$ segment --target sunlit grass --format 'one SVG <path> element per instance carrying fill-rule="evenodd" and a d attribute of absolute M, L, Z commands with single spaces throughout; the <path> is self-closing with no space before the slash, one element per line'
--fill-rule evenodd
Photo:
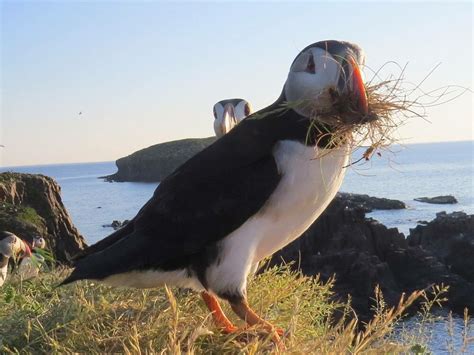
<path fill-rule="evenodd" d="M 286 349 L 279 349 L 273 343 L 270 336 L 256 327 L 230 335 L 221 334 L 215 327 L 207 310 L 195 292 L 162 288 L 146 290 L 120 289 L 103 286 L 93 282 L 80 282 L 66 287 L 54 288 L 67 272 L 58 270 L 43 274 L 40 278 L 25 282 L 14 277 L 0 289 L 0 353 L 8 353 L 192 353 L 220 354 L 225 353 L 340 353 L 391 353 L 408 352 L 412 349 L 425 349 L 423 344 L 418 343 L 419 336 L 415 330 L 411 336 L 395 336 L 394 327 L 407 307 L 416 299 L 423 296 L 422 292 L 415 293 L 400 302 L 399 306 L 388 310 L 378 292 L 378 308 L 372 321 L 365 326 L 359 323 L 349 306 L 332 301 L 331 282 L 325 284 L 315 279 L 303 276 L 284 267 L 271 269 L 253 278 L 249 286 L 249 303 L 270 322 L 287 330 L 283 339 Z M 236 324 L 243 326 L 233 315 L 228 306 L 224 305 L 224 310 Z"/>

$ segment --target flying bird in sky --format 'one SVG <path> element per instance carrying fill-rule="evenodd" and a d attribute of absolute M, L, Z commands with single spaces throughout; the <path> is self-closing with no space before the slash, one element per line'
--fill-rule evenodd
<path fill-rule="evenodd" d="M 194 289 L 200 292 L 217 325 L 227 333 L 237 330 L 222 311 L 218 299 L 228 300 L 233 311 L 250 325 L 259 324 L 274 334 L 275 328 L 251 309 L 247 301 L 247 277 L 256 271 L 259 262 L 300 236 L 324 211 L 342 184 L 351 149 L 347 141 L 334 142 L 324 137 L 334 129 L 333 122 L 315 120 L 312 114 L 315 106 L 326 104 L 319 95 L 330 88 L 343 95 L 348 94 L 355 98 L 350 113 L 354 112 L 354 121 L 367 114 L 367 99 L 359 67 L 364 64 L 364 54 L 357 45 L 340 41 L 322 41 L 310 45 L 301 51 L 292 63 L 280 97 L 271 105 L 251 115 L 214 143 L 187 161 L 157 187 L 152 198 L 144 205 L 133 219 L 121 229 L 88 248 L 77 257 L 74 270 L 62 283 L 66 284 L 83 279 L 100 280 L 109 285 L 148 288 L 165 284 Z M 303 102 L 309 99 L 313 106 L 284 105 L 288 102 Z"/>

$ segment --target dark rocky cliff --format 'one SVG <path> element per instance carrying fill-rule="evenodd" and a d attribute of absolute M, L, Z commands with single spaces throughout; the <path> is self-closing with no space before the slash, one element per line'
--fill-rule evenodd
<path fill-rule="evenodd" d="M 157 182 L 161 181 L 187 160 L 213 143 L 217 139 L 214 137 L 206 138 L 192 138 L 179 140 L 157 144 L 133 153 L 131 155 L 118 159 L 116 163 L 118 170 L 115 174 L 106 177 L 109 181 Z"/>
<path fill-rule="evenodd" d="M 0 173 L 0 230 L 6 230 L 14 233 L 31 243 L 34 236 L 38 235 L 44 237 L 47 243 L 47 247 L 59 262 L 68 263 L 71 257 L 86 246 L 84 239 L 73 225 L 71 219 L 62 202 L 60 194 L 60 187 L 53 179 L 42 175 L 11 173 Z"/>
<path fill-rule="evenodd" d="M 336 275 L 335 293 L 342 298 L 351 295 L 353 307 L 362 318 L 369 316 L 373 304 L 374 288 L 379 284 L 388 304 L 395 305 L 403 292 L 425 289 L 431 285 L 443 283 L 450 286 L 448 308 L 461 313 L 466 306 L 472 314 L 474 310 L 474 281 L 472 277 L 474 251 L 472 226 L 474 217 L 463 214 L 442 215 L 426 226 L 418 226 L 411 233 L 408 239 L 395 228 L 388 228 L 373 219 L 365 217 L 366 206 L 353 206 L 344 194 L 339 194 L 319 219 L 298 239 L 273 256 L 271 263 L 292 262 L 306 275 L 320 275 L 324 281 Z"/>
<path fill-rule="evenodd" d="M 474 283 L 474 215 L 468 215 L 462 212 L 455 212 L 448 214 L 445 212 L 441 212 L 436 215 L 436 218 L 426 225 L 419 225 L 414 229 L 412 229 L 408 239 L 408 245 L 416 247 L 420 247 L 432 253 L 437 259 L 448 267 L 453 272 Z"/>

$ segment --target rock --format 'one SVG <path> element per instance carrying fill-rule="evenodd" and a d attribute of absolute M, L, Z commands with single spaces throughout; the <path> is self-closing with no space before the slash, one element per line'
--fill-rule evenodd
<path fill-rule="evenodd" d="M 436 218 L 426 225 L 419 225 L 415 228 L 410 230 L 410 234 L 407 239 L 410 246 L 419 246 L 433 254 L 439 261 L 446 265 L 453 272 L 474 283 L 474 216 L 461 212 L 455 212 L 448 214 L 445 212 L 441 212 L 436 215 Z"/>
<path fill-rule="evenodd" d="M 11 173 L 0 173 L 0 230 L 6 230 L 14 233 L 31 243 L 34 236 L 41 236 L 46 240 L 47 246 L 58 262 L 68 263 L 71 257 L 84 248 L 86 244 L 84 239 L 73 225 L 71 219 L 62 202 L 60 194 L 60 186 L 52 179 L 42 175 Z"/>
<path fill-rule="evenodd" d="M 450 286 L 448 306 L 453 310 L 462 312 L 463 307 L 468 307 L 470 312 L 474 311 L 474 284 L 460 272 L 453 270 L 453 267 L 438 259 L 433 253 L 418 245 L 413 245 L 395 228 L 388 228 L 374 220 L 365 216 L 366 206 L 352 206 L 351 198 L 344 194 L 339 194 L 322 215 L 301 237 L 274 255 L 271 260 L 270 265 L 293 261 L 295 267 L 299 267 L 305 275 L 320 275 L 324 281 L 336 275 L 335 291 L 339 298 L 346 299 L 347 295 L 351 295 L 353 307 L 362 319 L 368 319 L 373 305 L 374 288 L 378 284 L 383 292 L 388 305 L 395 305 L 403 292 L 424 289 L 430 285 L 443 283 Z M 459 223 L 457 230 L 467 230 L 471 225 Z M 474 270 L 473 266 L 467 270 Z"/>
<path fill-rule="evenodd" d="M 402 209 L 406 209 L 406 204 L 402 201 L 383 198 L 374 197 L 364 194 L 359 194 L 339 192 L 338 196 L 343 199 L 344 203 L 350 208 L 354 208 L 358 207 L 362 208 L 366 212 L 370 212 L 374 210 L 387 210 Z"/>
<path fill-rule="evenodd" d="M 129 221 L 130 220 L 124 220 L 123 222 L 116 220 L 115 220 L 110 224 L 102 225 L 102 227 L 107 228 L 114 228 L 112 229 L 117 230 L 121 228 L 126 225 Z"/>
<path fill-rule="evenodd" d="M 428 197 L 424 197 L 416 198 L 413 200 L 420 202 L 428 203 L 433 204 L 454 204 L 458 203 L 457 199 L 454 196 L 450 195 L 446 195 L 444 196 Z"/>
<path fill-rule="evenodd" d="M 154 145 L 136 152 L 126 157 L 121 158 L 116 161 L 118 169 L 117 173 L 103 178 L 111 181 L 158 182 L 162 180 L 190 158 L 205 148 L 213 143 L 217 139 L 214 137 L 204 138 L 186 139 L 173 141 Z"/>

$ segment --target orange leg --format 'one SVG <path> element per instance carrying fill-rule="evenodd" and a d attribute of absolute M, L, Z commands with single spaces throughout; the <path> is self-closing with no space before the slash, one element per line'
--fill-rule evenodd
<path fill-rule="evenodd" d="M 261 325 L 266 330 L 274 334 L 274 339 L 277 344 L 282 345 L 281 343 L 280 336 L 284 334 L 284 330 L 275 327 L 270 323 L 266 321 L 255 313 L 249 306 L 245 299 L 237 303 L 231 303 L 231 307 L 234 312 L 242 319 L 247 322 L 250 326 L 257 325 Z"/>
<path fill-rule="evenodd" d="M 221 328 L 224 333 L 230 333 L 235 332 L 238 328 L 233 325 L 223 312 L 217 299 L 217 298 L 205 291 L 202 291 L 201 295 L 206 305 L 211 312 L 214 320 L 218 327 Z"/>

